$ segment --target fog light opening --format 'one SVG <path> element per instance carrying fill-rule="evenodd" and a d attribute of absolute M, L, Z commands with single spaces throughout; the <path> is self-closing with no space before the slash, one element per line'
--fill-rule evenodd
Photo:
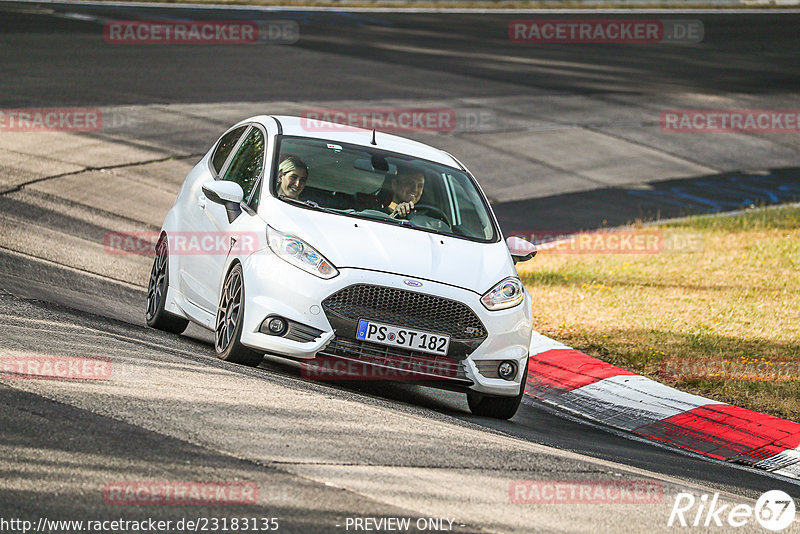
<path fill-rule="evenodd" d="M 273 335 L 280 336 L 287 332 L 287 324 L 286 320 L 281 317 L 268 317 L 262 324 L 261 331 Z"/>
<path fill-rule="evenodd" d="M 516 375 L 517 371 L 517 367 L 515 362 L 511 361 L 502 361 L 498 367 L 498 374 L 502 379 L 507 380 L 513 380 Z"/>

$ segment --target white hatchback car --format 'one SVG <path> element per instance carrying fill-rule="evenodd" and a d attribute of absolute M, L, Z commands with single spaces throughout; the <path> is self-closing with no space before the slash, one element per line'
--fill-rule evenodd
<path fill-rule="evenodd" d="M 524 391 L 532 327 L 532 300 L 517 276 L 514 264 L 535 255 L 534 245 L 515 237 L 504 241 L 488 201 L 470 172 L 450 154 L 420 143 L 378 132 L 284 116 L 256 116 L 231 127 L 189 173 L 163 225 L 148 288 L 146 319 L 149 326 L 180 334 L 191 321 L 215 332 L 215 348 L 220 359 L 255 366 L 266 353 L 296 363 L 312 378 L 402 380 L 466 392 L 473 414 L 509 419 L 516 412 Z"/>

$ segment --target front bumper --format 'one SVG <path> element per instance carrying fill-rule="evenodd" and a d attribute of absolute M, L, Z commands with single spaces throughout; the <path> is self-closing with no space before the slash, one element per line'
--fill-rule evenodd
<path fill-rule="evenodd" d="M 477 293 L 437 282 L 423 281 L 421 287 L 415 288 L 403 283 L 410 277 L 353 268 L 340 268 L 340 275 L 330 280 L 324 280 L 298 269 L 265 250 L 247 257 L 243 262 L 246 302 L 241 342 L 246 346 L 275 355 L 307 361 L 316 358 L 340 358 L 381 367 L 414 371 L 402 375 L 404 379 L 433 386 L 469 390 L 492 395 L 513 396 L 518 394 L 520 382 L 524 377 L 531 335 L 531 302 L 528 293 L 522 304 L 510 309 L 491 312 L 485 309 Z M 446 357 L 357 340 L 355 334 L 357 319 L 368 319 L 398 326 L 448 334 L 452 339 Z M 276 315 L 321 331 L 318 337 L 308 342 L 297 341 L 260 332 L 261 323 L 267 317 Z M 375 288 L 381 295 L 365 302 L 364 294 L 371 295 L 370 291 L 358 293 L 356 300 L 331 299 L 334 295 L 351 294 L 343 290 L 352 286 Z M 491 371 L 504 359 L 516 362 L 518 371 L 514 380 L 503 380 Z M 470 322 L 469 314 L 478 320 Z"/>

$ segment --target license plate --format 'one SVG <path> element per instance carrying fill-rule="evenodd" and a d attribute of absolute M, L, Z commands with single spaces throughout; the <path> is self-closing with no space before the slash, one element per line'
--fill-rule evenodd
<path fill-rule="evenodd" d="M 451 336 L 398 327 L 361 319 L 359 322 L 356 337 L 358 339 L 391 346 L 401 347 L 416 351 L 442 355 L 447 355 Z"/>

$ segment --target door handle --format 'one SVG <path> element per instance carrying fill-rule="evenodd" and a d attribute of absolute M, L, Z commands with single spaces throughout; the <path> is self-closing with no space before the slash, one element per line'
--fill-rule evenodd
<path fill-rule="evenodd" d="M 206 207 L 207 199 L 204 195 L 200 195 L 198 198 L 198 205 L 201 209 L 205 209 Z"/>

